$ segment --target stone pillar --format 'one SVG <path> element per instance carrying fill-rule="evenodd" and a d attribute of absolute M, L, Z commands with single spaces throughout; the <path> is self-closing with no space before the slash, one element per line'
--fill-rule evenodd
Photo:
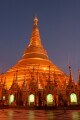
<path fill-rule="evenodd" d="M 58 103 L 58 95 L 56 95 L 56 106 L 60 105 Z"/>

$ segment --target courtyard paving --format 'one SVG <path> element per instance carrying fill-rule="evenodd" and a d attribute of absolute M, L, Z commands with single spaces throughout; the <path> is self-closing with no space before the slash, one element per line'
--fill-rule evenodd
<path fill-rule="evenodd" d="M 80 110 L 66 110 L 68 111 L 60 110 L 24 110 L 10 109 L 0 109 L 0 120 L 80 120 Z"/>

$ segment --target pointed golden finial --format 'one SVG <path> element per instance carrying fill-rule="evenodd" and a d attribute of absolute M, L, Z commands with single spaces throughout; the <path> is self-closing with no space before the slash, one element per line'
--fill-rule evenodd
<path fill-rule="evenodd" d="M 38 19 L 35 15 L 34 21 L 34 25 L 36 25 L 37 27 L 38 23 Z"/>
<path fill-rule="evenodd" d="M 78 70 L 78 71 L 80 75 L 80 67 Z"/>
<path fill-rule="evenodd" d="M 80 67 L 78 70 L 79 78 L 80 81 Z"/>
<path fill-rule="evenodd" d="M 70 78 L 71 80 L 72 76 L 72 73 L 71 66 L 69 66 Z"/>
<path fill-rule="evenodd" d="M 69 70 L 71 74 L 71 66 L 69 66 Z"/>
<path fill-rule="evenodd" d="M 80 67 L 78 70 L 79 75 L 78 79 L 78 83 L 80 86 Z"/>

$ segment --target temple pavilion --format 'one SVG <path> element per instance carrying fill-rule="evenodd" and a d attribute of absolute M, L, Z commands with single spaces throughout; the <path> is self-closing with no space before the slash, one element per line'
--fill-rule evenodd
<path fill-rule="evenodd" d="M 63 72 L 50 60 L 46 51 L 42 44 L 38 27 L 38 18 L 36 17 L 35 16 L 34 20 L 30 42 L 26 49 L 24 51 L 21 59 L 10 69 L 5 73 L 0 76 L 1 77 L 0 84 L 0 100 L 4 102 L 4 104 L 6 104 L 10 106 L 25 106 L 29 107 L 38 106 L 42 107 L 43 106 L 46 104 L 48 106 L 59 106 L 63 105 L 64 101 L 66 101 L 67 105 L 71 105 L 75 104 L 75 105 L 80 103 L 79 96 L 80 98 L 80 78 L 79 76 L 78 84 L 75 84 L 74 79 L 73 81 L 71 67 L 69 67 L 69 71 L 70 75 L 68 76 Z M 79 75 L 80 77 L 80 73 L 79 71 Z"/>

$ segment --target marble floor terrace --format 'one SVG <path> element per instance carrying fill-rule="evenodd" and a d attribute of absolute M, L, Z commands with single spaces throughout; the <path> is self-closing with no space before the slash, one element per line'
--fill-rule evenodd
<path fill-rule="evenodd" d="M 67 111 L 61 110 L 25 110 L 11 109 L 0 109 L 0 120 L 80 120 L 80 110 L 65 110 Z"/>

